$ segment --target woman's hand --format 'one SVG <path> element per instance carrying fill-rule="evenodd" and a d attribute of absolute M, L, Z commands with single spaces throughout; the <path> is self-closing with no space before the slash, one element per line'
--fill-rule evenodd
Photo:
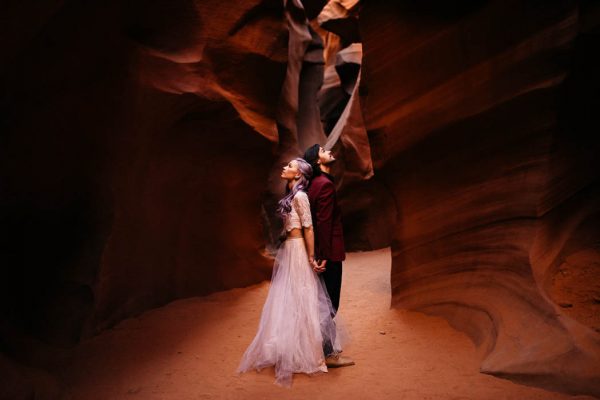
<path fill-rule="evenodd" d="M 319 262 L 313 260 L 312 264 L 313 270 L 317 273 L 321 273 L 325 271 L 326 269 L 327 260 L 322 260 Z"/>

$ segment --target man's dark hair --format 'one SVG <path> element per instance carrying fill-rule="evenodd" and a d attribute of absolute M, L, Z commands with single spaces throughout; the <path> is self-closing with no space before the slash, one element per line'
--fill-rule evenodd
<path fill-rule="evenodd" d="M 313 178 L 321 174 L 320 164 L 318 164 L 319 156 L 319 151 L 321 147 L 319 144 L 314 144 L 308 148 L 305 152 L 303 157 L 311 166 L 313 170 Z"/>

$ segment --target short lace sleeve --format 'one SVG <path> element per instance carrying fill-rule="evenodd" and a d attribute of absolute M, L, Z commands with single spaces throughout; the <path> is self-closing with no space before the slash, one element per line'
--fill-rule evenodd
<path fill-rule="evenodd" d="M 300 220 L 300 224 L 304 227 L 308 227 L 312 226 L 312 218 L 310 209 L 310 205 L 309 201 L 308 196 L 305 192 L 299 191 L 295 196 L 293 200 L 294 209 L 295 208 Z"/>

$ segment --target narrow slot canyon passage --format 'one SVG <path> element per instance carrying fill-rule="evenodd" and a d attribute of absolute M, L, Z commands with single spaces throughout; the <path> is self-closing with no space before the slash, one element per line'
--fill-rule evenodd
<path fill-rule="evenodd" d="M 142 0 L 70 1 L 11 2 L 4 10 L 8 23 L 0 25 L 0 334 L 0 400 L 227 399 L 279 398 L 352 399 L 563 399 L 600 397 L 600 92 L 600 2 L 590 0 L 453 2 L 438 0 Z M 314 144 L 333 151 L 337 160 L 331 166 L 345 250 L 341 311 L 353 340 L 344 351 L 357 365 L 311 377 L 296 375 L 290 390 L 273 385 L 273 369 L 237 376 L 235 370 L 256 329 L 271 277 L 274 255 L 283 224 L 276 208 L 285 191 L 281 168 Z"/>
<path fill-rule="evenodd" d="M 350 345 L 344 351 L 356 361 L 355 366 L 330 370 L 326 373 L 310 376 L 295 373 L 293 387 L 289 389 L 274 385 L 273 368 L 239 375 L 234 374 L 243 352 L 254 336 L 268 287 L 268 281 L 249 287 L 225 291 L 206 296 L 179 300 L 124 321 L 95 337 L 84 341 L 72 353 L 64 378 L 73 399 L 99 400 L 142 399 L 148 400 L 227 399 L 416 399 L 540 399 L 593 399 L 587 396 L 569 396 L 519 384 L 479 373 L 480 355 L 468 337 L 452 328 L 443 319 L 409 311 L 390 309 L 390 249 L 366 252 L 350 253 L 345 264 L 340 313 L 352 336 Z"/>

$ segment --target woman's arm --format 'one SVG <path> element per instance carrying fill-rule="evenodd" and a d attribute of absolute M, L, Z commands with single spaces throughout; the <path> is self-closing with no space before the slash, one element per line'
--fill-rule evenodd
<path fill-rule="evenodd" d="M 293 201 L 301 223 L 304 239 L 309 261 L 312 266 L 314 259 L 314 234 L 310 206 L 307 194 L 304 192 L 300 192 L 294 197 Z"/>
<path fill-rule="evenodd" d="M 312 225 L 307 227 L 303 227 L 304 239 L 309 261 L 312 264 L 314 260 L 314 233 Z"/>

